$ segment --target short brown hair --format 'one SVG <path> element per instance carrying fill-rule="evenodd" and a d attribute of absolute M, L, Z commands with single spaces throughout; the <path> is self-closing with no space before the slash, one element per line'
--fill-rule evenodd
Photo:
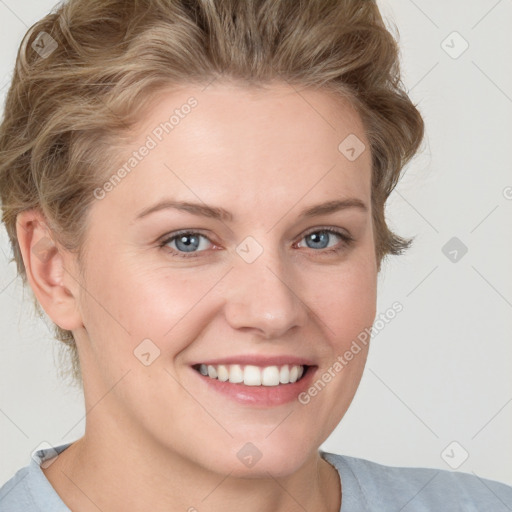
<path fill-rule="evenodd" d="M 245 84 L 267 84 L 280 79 L 293 85 L 331 90 L 351 99 L 364 124 L 372 155 L 372 201 L 376 256 L 379 272 L 384 256 L 401 254 L 412 242 L 393 233 L 386 224 L 384 209 L 386 200 L 398 182 L 402 169 L 417 151 L 423 137 L 424 127 L 422 117 L 401 85 L 398 44 L 385 25 L 375 1 L 370 0 L 92 0 L 69 0 L 31 27 L 21 43 L 0 129 L 0 194 L 2 213 L 19 273 L 26 284 L 26 274 L 16 234 L 16 217 L 23 209 L 38 208 L 44 215 L 56 240 L 80 259 L 89 207 L 96 200 L 92 191 L 104 182 L 106 171 L 114 165 L 116 156 L 112 149 L 123 133 L 132 128 L 154 92 L 173 85 L 206 84 L 217 78 L 233 79 Z M 54 325 L 54 336 L 70 348 L 72 376 L 75 382 L 82 382 L 73 333 Z M 37 51 L 37 38 L 43 42 L 47 55 Z M 42 314 L 39 303 L 34 299 L 36 310 Z"/>

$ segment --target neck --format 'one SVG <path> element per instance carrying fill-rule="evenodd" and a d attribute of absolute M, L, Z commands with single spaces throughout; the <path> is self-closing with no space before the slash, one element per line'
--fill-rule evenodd
<path fill-rule="evenodd" d="M 88 435 L 86 427 L 86 435 L 66 449 L 49 467 L 43 470 L 47 478 L 70 509 L 79 512 L 106 510 L 114 512 L 129 510 L 135 512 L 151 510 L 155 512 L 211 512 L 221 510 L 228 512 L 242 509 L 247 512 L 278 512 L 294 510 L 310 510 L 330 512 L 340 512 L 341 492 L 339 476 L 335 468 L 322 459 L 318 451 L 312 454 L 301 468 L 292 474 L 276 477 L 267 472 L 265 476 L 237 477 L 230 473 L 222 474 L 211 470 L 182 457 L 169 449 L 150 442 L 141 442 L 140 438 L 123 439 L 118 435 Z"/>

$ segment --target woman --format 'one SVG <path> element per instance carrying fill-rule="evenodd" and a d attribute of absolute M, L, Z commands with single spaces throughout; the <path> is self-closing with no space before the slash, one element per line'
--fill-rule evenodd
<path fill-rule="evenodd" d="M 318 451 L 347 411 L 361 378 L 368 350 L 367 332 L 376 316 L 377 275 L 387 254 L 399 254 L 411 244 L 389 230 L 383 209 L 402 169 L 419 148 L 423 134 L 422 117 L 400 86 L 397 48 L 374 2 L 329 0 L 291 1 L 179 0 L 70 0 L 31 29 L 21 47 L 0 133 L 2 212 L 20 274 L 30 285 L 37 302 L 54 323 L 56 337 L 71 347 L 76 376 L 83 384 L 87 414 L 85 435 L 75 442 L 37 453 L 40 458 L 21 470 L 0 489 L 1 510 L 143 511 L 284 510 L 338 511 L 373 510 L 509 510 L 512 503 L 512 487 L 466 474 L 422 468 L 392 468 L 361 459 Z"/>

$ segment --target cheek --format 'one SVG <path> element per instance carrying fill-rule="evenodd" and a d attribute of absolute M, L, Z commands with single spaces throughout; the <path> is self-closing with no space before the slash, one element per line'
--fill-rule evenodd
<path fill-rule="evenodd" d="M 164 268 L 161 264 L 141 266 L 120 254 L 111 260 L 118 262 L 115 266 L 103 259 L 91 264 L 84 298 L 87 304 L 87 328 L 91 336 L 109 340 L 131 339 L 130 344 L 134 346 L 146 337 L 152 339 L 163 349 L 173 339 L 173 351 L 181 351 L 180 340 L 184 343 L 192 335 L 190 319 L 194 319 L 194 330 L 200 331 L 208 321 L 213 319 L 218 304 L 209 292 L 217 285 L 226 272 L 225 266 L 201 267 Z M 298 295 L 307 308 L 311 309 L 324 325 L 326 336 L 340 343 L 348 341 L 374 322 L 376 303 L 376 274 L 371 242 L 353 251 L 345 261 L 335 265 L 299 266 L 290 276 L 297 290 L 303 290 Z M 117 342 L 112 349 L 121 346 Z"/>
<path fill-rule="evenodd" d="M 130 361 L 133 356 L 133 351 L 141 341 L 147 338 L 151 339 L 162 352 L 168 353 L 172 352 L 176 353 L 185 348 L 190 338 L 197 335 L 211 317 L 213 309 L 208 294 L 225 272 L 224 268 L 205 272 L 192 268 L 172 269 L 119 264 L 115 267 L 98 268 L 87 283 L 88 291 L 85 295 L 86 309 L 86 326 L 90 338 L 96 340 L 114 357 Z"/>
<path fill-rule="evenodd" d="M 326 279 L 322 280 L 321 290 L 318 289 L 318 282 L 314 288 L 310 286 L 311 296 L 315 295 L 315 311 L 320 317 L 325 328 L 325 334 L 333 343 L 341 347 L 348 344 L 367 328 L 373 324 L 376 313 L 377 289 L 377 276 L 370 260 L 368 265 L 362 257 L 357 264 L 341 266 Z"/>

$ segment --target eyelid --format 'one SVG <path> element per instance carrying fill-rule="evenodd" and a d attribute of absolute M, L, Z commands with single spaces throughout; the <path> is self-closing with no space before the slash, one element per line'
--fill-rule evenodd
<path fill-rule="evenodd" d="M 338 234 L 340 236 L 345 236 L 352 239 L 352 237 L 350 233 L 345 229 L 337 227 L 331 226 L 319 226 L 312 228 L 311 228 L 307 230 L 302 234 L 302 238 L 312 233 L 324 231 L 326 231 Z"/>

